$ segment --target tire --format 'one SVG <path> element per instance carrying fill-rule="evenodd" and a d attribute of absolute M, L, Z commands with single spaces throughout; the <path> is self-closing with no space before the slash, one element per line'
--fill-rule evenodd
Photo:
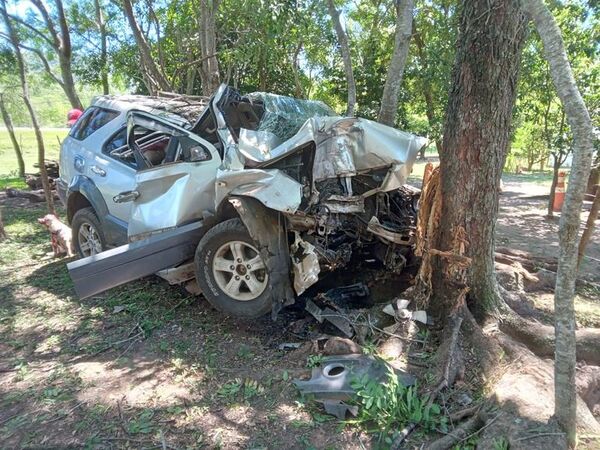
<path fill-rule="evenodd" d="M 271 294 L 268 286 L 269 274 L 262 258 L 258 252 L 258 247 L 249 234 L 246 228 L 240 219 L 230 219 L 214 226 L 204 235 L 198 245 L 195 256 L 195 266 L 197 282 L 207 300 L 217 309 L 229 315 L 242 318 L 256 318 L 267 314 L 271 309 Z"/>
<path fill-rule="evenodd" d="M 87 207 L 79 210 L 75 213 L 71 222 L 73 245 L 75 250 L 81 258 L 93 255 L 102 252 L 107 248 L 106 241 L 100 222 L 93 208 Z M 88 236 L 88 246 L 86 246 L 85 237 Z"/>

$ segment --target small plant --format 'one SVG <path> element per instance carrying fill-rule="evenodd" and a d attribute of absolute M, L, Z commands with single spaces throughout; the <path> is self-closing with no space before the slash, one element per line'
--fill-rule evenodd
<path fill-rule="evenodd" d="M 243 380 L 237 377 L 235 380 L 225 383 L 217 392 L 218 396 L 225 399 L 229 402 L 232 402 L 241 395 L 242 399 L 246 401 L 263 394 L 265 392 L 265 388 L 255 380 L 249 379 Z"/>
<path fill-rule="evenodd" d="M 145 434 L 151 433 L 154 429 L 154 426 L 152 422 L 152 419 L 154 415 L 154 411 L 150 409 L 146 409 L 134 420 L 130 421 L 127 431 L 132 434 L 140 433 Z"/>
<path fill-rule="evenodd" d="M 324 359 L 322 355 L 309 355 L 307 359 L 307 367 L 310 368 L 320 367 Z"/>
<path fill-rule="evenodd" d="M 353 381 L 351 385 L 356 392 L 354 401 L 359 407 L 359 413 L 356 418 L 348 421 L 348 423 L 360 425 L 366 427 L 368 433 L 377 433 L 379 442 L 385 442 L 388 446 L 392 443 L 395 433 L 410 423 L 418 424 L 426 430 L 438 427 L 444 431 L 446 427 L 445 419 L 440 413 L 440 406 L 434 403 L 430 404 L 427 396 L 419 396 L 416 385 L 407 387 L 402 384 L 392 368 L 388 368 L 387 380 L 383 383 L 372 379 L 365 375 L 359 379 Z"/>
<path fill-rule="evenodd" d="M 494 439 L 492 443 L 494 450 L 509 450 L 509 442 L 506 438 L 502 436 L 503 437 L 495 438 Z"/>

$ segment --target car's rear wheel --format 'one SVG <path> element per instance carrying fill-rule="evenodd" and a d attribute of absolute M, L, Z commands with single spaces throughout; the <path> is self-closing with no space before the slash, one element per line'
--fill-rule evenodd
<path fill-rule="evenodd" d="M 106 241 L 99 221 L 92 207 L 79 209 L 74 215 L 71 223 L 73 243 L 76 250 L 80 257 L 86 257 L 100 253 L 106 249 Z"/>
<path fill-rule="evenodd" d="M 261 316 L 269 312 L 271 308 L 271 296 L 268 288 L 269 278 L 269 273 L 256 245 L 240 219 L 231 219 L 218 224 L 205 234 L 198 245 L 195 257 L 196 274 L 197 282 L 207 300 L 216 308 L 230 315 L 247 318 L 253 318 Z"/>

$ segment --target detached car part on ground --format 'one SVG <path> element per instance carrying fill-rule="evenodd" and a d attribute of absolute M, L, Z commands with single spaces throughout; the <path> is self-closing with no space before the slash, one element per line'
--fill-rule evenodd
<path fill-rule="evenodd" d="M 316 282 L 323 273 L 346 267 L 353 258 L 377 259 L 389 271 L 400 273 L 404 268 L 413 245 L 418 192 L 404 185 L 425 139 L 365 119 L 338 117 L 323 103 L 259 93 L 241 97 L 237 91 L 223 85 L 212 98 L 207 109 L 189 130 L 146 112 L 129 112 L 128 146 L 123 156 L 137 161 L 136 189 L 115 196 L 114 202 L 133 202 L 128 229 L 130 244 L 100 253 L 69 264 L 69 270 L 80 297 L 87 297 L 112 287 L 194 259 L 196 280 L 204 296 L 218 309 L 235 316 L 258 317 L 271 311 L 275 314 Z M 170 163 L 153 166 L 135 141 L 136 127 L 155 130 L 187 144 L 173 149 L 184 154 Z"/>

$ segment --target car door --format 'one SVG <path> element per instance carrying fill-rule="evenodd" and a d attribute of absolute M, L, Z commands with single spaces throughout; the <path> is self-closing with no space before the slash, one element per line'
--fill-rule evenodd
<path fill-rule="evenodd" d="M 215 205 L 215 181 L 217 170 L 221 163 L 220 157 L 215 147 L 197 135 L 148 113 L 136 111 L 128 114 L 128 146 L 134 153 L 138 168 L 135 177 L 135 186 L 133 190 L 117 195 L 114 200 L 120 203 L 131 202 L 131 211 L 128 227 L 128 235 L 130 240 L 158 231 L 173 228 L 201 219 L 205 213 L 214 213 Z M 157 159 L 157 151 L 163 152 Z M 162 145 L 162 150 L 156 150 Z"/>
<path fill-rule="evenodd" d="M 93 155 L 93 162 L 90 168 L 90 174 L 103 197 L 109 211 L 110 216 L 117 219 L 122 222 L 123 226 L 129 221 L 131 210 L 131 203 L 117 203 L 113 200 L 115 196 L 122 192 L 134 189 L 136 169 L 135 164 L 128 160 L 117 156 L 121 152 L 126 151 L 127 143 L 127 128 L 124 126 L 116 132 L 109 136 L 107 140 L 103 143 L 101 151 L 97 152 Z"/>

